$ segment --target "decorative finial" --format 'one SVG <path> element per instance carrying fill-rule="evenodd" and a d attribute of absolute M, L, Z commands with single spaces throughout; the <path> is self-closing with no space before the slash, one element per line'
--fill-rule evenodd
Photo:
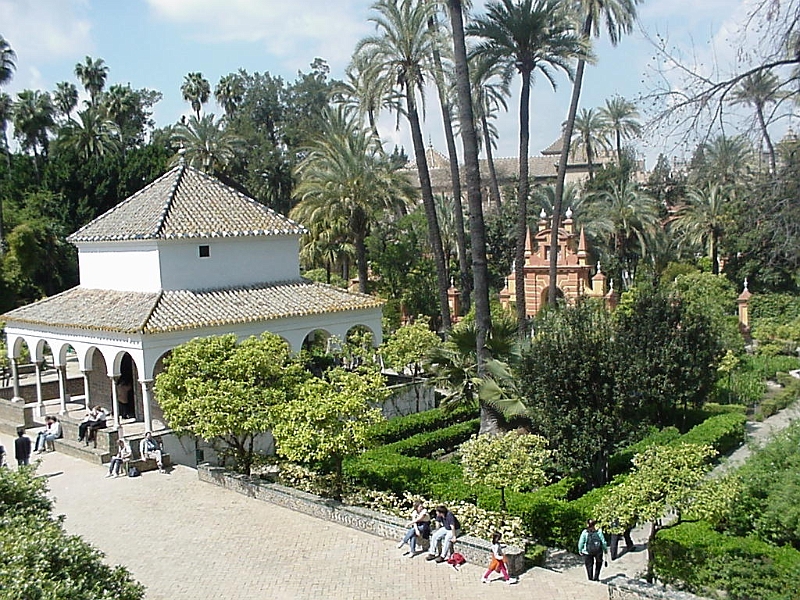
<path fill-rule="evenodd" d="M 182 145 L 178 150 L 179 159 L 179 163 L 181 166 L 185 165 L 185 158 L 186 150 Z"/>
<path fill-rule="evenodd" d="M 614 291 L 613 279 L 609 280 L 609 291 L 610 293 Z"/>
<path fill-rule="evenodd" d="M 745 277 L 744 282 L 744 291 L 749 291 L 748 288 L 748 279 L 749 278 Z"/>
<path fill-rule="evenodd" d="M 597 263 L 597 267 L 596 274 L 600 274 L 602 273 L 601 268 L 601 264 L 599 260 Z"/>
<path fill-rule="evenodd" d="M 573 213 L 571 207 L 568 207 L 568 208 L 565 214 L 567 220 L 568 219 L 572 219 Z"/>
<path fill-rule="evenodd" d="M 544 208 L 542 208 L 539 216 L 541 220 L 545 220 L 547 218 L 547 214 Z"/>

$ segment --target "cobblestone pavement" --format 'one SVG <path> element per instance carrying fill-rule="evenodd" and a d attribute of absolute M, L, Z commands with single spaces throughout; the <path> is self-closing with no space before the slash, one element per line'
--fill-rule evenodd
<path fill-rule="evenodd" d="M 178 466 L 168 476 L 149 471 L 138 478 L 105 479 L 106 468 L 56 453 L 45 454 L 38 472 L 47 476 L 58 514 L 66 514 L 66 530 L 80 535 L 106 553 L 109 563 L 126 565 L 148 589 L 147 600 L 332 599 L 362 600 L 392 598 L 480 600 L 498 598 L 536 598 L 550 600 L 600 600 L 609 597 L 603 583 L 589 583 L 573 573 L 563 574 L 536 568 L 524 574 L 517 585 L 506 586 L 500 578 L 488 584 L 479 583 L 485 565 L 464 565 L 459 572 L 449 566 L 425 562 L 423 554 L 413 559 L 403 558 L 395 542 L 306 516 L 198 481 L 195 470 Z"/>

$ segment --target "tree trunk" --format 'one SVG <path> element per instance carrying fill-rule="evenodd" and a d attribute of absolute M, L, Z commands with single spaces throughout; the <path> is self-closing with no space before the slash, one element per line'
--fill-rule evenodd
<path fill-rule="evenodd" d="M 769 134 L 763 113 L 763 109 L 761 106 L 757 106 L 757 115 L 764 139 L 768 149 L 771 173 L 774 178 L 777 175 L 775 150 Z"/>
<path fill-rule="evenodd" d="M 354 241 L 359 281 L 359 292 L 363 294 L 367 294 L 368 270 L 368 266 L 366 252 L 365 237 L 363 233 L 356 233 Z"/>
<path fill-rule="evenodd" d="M 452 123 L 452 111 L 445 87 L 444 76 L 439 50 L 434 46 L 433 56 L 436 80 L 448 153 L 451 182 L 453 195 L 456 232 L 458 261 L 460 274 L 459 281 L 461 304 L 464 314 L 470 310 L 470 298 L 472 286 L 470 280 L 466 234 L 465 233 L 461 186 L 457 152 Z M 435 35 L 438 26 L 435 16 L 428 21 L 429 30 Z"/>
<path fill-rule="evenodd" d="M 592 181 L 593 179 L 593 151 L 591 147 L 591 143 L 587 140 L 586 144 L 587 159 L 589 175 L 589 180 Z"/>
<path fill-rule="evenodd" d="M 577 110 L 581 93 L 582 81 L 585 68 L 585 60 L 579 60 L 576 69 L 568 115 L 562 134 L 562 149 L 558 167 L 551 228 L 549 274 L 548 302 L 551 306 L 555 306 L 557 299 L 558 230 L 560 226 L 566 172 Z M 592 18 L 589 14 L 584 21 L 582 32 L 582 38 L 587 41 L 591 35 Z M 589 177 L 592 178 L 591 158 L 589 158 Z M 587 157 L 589 152 L 587 147 Z"/>
<path fill-rule="evenodd" d="M 460 121 L 462 125 L 461 135 L 463 147 L 466 173 L 467 194 L 470 212 L 470 229 L 472 241 L 472 265 L 475 299 L 476 341 L 477 372 L 479 377 L 485 376 L 485 364 L 488 357 L 486 339 L 492 329 L 488 287 L 488 269 L 486 255 L 486 236 L 482 202 L 477 137 L 475 131 L 463 23 L 462 5 L 461 0 L 448 0 L 453 36 L 456 83 Z M 481 404 L 481 431 L 490 430 L 495 421 L 487 406 Z"/>
<path fill-rule="evenodd" d="M 531 73 L 527 71 L 522 73 L 522 84 L 519 111 L 520 132 L 519 147 L 519 176 L 517 202 L 516 244 L 515 261 L 515 287 L 516 307 L 518 326 L 518 334 L 522 339 L 527 333 L 527 322 L 524 266 L 525 262 L 525 246 L 528 232 L 527 217 L 527 202 L 529 191 L 529 169 L 528 158 L 529 136 L 529 109 L 531 81 Z"/>
<path fill-rule="evenodd" d="M 498 210 L 501 208 L 502 202 L 496 171 L 493 159 L 491 135 L 488 130 L 488 123 L 485 114 L 482 118 L 482 124 L 488 171 L 489 172 L 490 194 L 492 200 L 495 204 Z"/>
<path fill-rule="evenodd" d="M 450 284 L 438 220 L 436 213 L 426 156 L 414 94 L 413 82 L 405 82 L 406 99 L 408 116 L 421 190 L 421 194 L 429 231 L 429 239 L 434 257 L 437 274 L 437 283 L 440 306 L 441 326 L 443 330 L 448 331 L 451 326 L 451 320 L 448 301 L 448 292 Z"/>

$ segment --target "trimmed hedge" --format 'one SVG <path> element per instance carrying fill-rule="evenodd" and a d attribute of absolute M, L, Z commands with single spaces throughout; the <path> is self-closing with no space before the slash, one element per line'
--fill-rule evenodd
<path fill-rule="evenodd" d="M 745 441 L 745 431 L 746 415 L 736 412 L 712 417 L 696 426 L 672 443 L 709 444 L 722 456 L 740 446 Z"/>
<path fill-rule="evenodd" d="M 415 435 L 407 439 L 383 446 L 382 451 L 395 452 L 405 456 L 428 457 L 435 451 L 452 452 L 461 444 L 469 439 L 472 435 L 477 434 L 480 428 L 480 419 L 475 419 L 453 425 L 443 429 Z"/>
<path fill-rule="evenodd" d="M 656 430 L 649 434 L 641 440 L 617 452 L 610 457 L 608 466 L 609 472 L 609 476 L 612 478 L 617 475 L 627 473 L 632 467 L 631 461 L 635 455 L 642 452 L 652 446 L 657 446 L 666 445 L 672 442 L 681 436 L 679 430 L 674 427 L 668 427 L 661 430 Z"/>
<path fill-rule="evenodd" d="M 791 600 L 797 598 L 798 581 L 800 581 L 800 552 L 790 547 L 776 547 L 751 537 L 744 538 L 728 536 L 717 532 L 706 522 L 683 523 L 659 532 L 653 546 L 654 555 L 653 568 L 656 575 L 662 581 L 681 584 L 694 593 L 705 594 L 712 590 L 723 591 L 730 600 Z"/>
<path fill-rule="evenodd" d="M 474 406 L 461 407 L 446 411 L 441 408 L 437 408 L 385 421 L 375 426 L 373 430 L 374 438 L 378 444 L 390 444 L 421 433 L 432 432 L 459 423 L 479 417 L 480 409 Z"/>
<path fill-rule="evenodd" d="M 773 397 L 762 401 L 759 405 L 755 415 L 758 420 L 762 420 L 789 406 L 800 397 L 800 379 L 797 379 L 787 374 L 779 373 L 778 378 L 779 383 L 785 388 Z"/>

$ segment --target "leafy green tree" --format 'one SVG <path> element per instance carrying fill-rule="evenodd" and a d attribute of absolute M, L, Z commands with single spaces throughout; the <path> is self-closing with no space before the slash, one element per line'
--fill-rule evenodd
<path fill-rule="evenodd" d="M 686 204 L 679 208 L 671 225 L 683 243 L 706 250 L 711 260 L 712 271 L 715 275 L 719 273 L 719 246 L 727 219 L 726 205 L 730 203 L 729 190 L 717 184 L 712 184 L 706 189 L 689 188 L 686 197 Z"/>
<path fill-rule="evenodd" d="M 380 65 L 384 72 L 405 95 L 405 115 L 409 122 L 422 199 L 429 232 L 429 241 L 436 268 L 439 307 L 443 330 L 450 330 L 451 318 L 447 297 L 450 281 L 446 259 L 443 248 L 421 128 L 417 94 L 424 97 L 424 87 L 427 64 L 437 42 L 427 24 L 435 12 L 435 4 L 410 0 L 380 0 L 370 7 L 375 14 L 370 20 L 376 27 L 378 33 L 361 40 L 356 47 L 355 54 L 364 56 L 364 60 Z"/>
<path fill-rule="evenodd" d="M 5 598 L 14 599 L 36 598 L 42 600 L 143 600 L 145 593 L 145 587 L 135 581 L 128 570 L 121 566 L 109 566 L 104 559 L 104 555 L 77 536 L 68 535 L 63 528 L 61 519 L 52 516 L 53 503 L 46 495 L 46 478 L 36 476 L 33 467 L 16 470 L 0 469 L 0 557 L 3 567 L 0 571 L 0 587 Z"/>
<path fill-rule="evenodd" d="M 438 335 L 430 330 L 424 322 L 417 322 L 412 324 L 404 325 L 397 329 L 387 341 L 381 346 L 380 353 L 386 364 L 397 371 L 402 372 L 407 368 L 411 369 L 413 377 L 418 377 L 423 371 L 426 360 L 436 348 L 440 347 L 442 343 Z"/>
<path fill-rule="evenodd" d="M 511 431 L 503 435 L 493 436 L 487 434 L 475 436 L 460 446 L 461 460 L 465 482 L 469 485 L 483 485 L 501 490 L 501 510 L 506 510 L 505 493 L 506 488 L 516 491 L 527 491 L 535 489 L 547 483 L 546 468 L 549 462 L 551 453 L 547 448 L 547 440 L 540 436 Z"/>
<path fill-rule="evenodd" d="M 90 96 L 90 105 L 96 106 L 100 95 L 105 85 L 109 70 L 103 59 L 99 59 L 93 60 L 90 56 L 86 56 L 84 62 L 76 64 L 75 69 L 75 74 Z"/>
<path fill-rule="evenodd" d="M 148 89 L 132 89 L 129 84 L 123 85 L 116 84 L 109 87 L 108 92 L 102 93 L 100 109 L 105 118 L 113 122 L 118 130 L 123 151 L 142 146 L 149 131 L 153 129 L 152 109 L 155 104 L 161 100 L 162 96 L 160 92 Z"/>
<path fill-rule="evenodd" d="M 241 74 L 231 73 L 220 78 L 218 85 L 214 88 L 214 95 L 218 103 L 223 109 L 226 116 L 232 117 L 244 99 L 245 89 Z"/>
<path fill-rule="evenodd" d="M 380 410 L 374 406 L 381 406 L 388 394 L 383 377 L 377 371 L 365 369 L 359 372 L 350 372 L 338 367 L 326 372 L 323 378 L 311 378 L 302 383 L 295 398 L 281 404 L 277 410 L 277 417 L 272 430 L 277 443 L 277 452 L 288 459 L 297 462 L 317 461 L 329 464 L 335 476 L 334 497 L 341 500 L 343 490 L 342 463 L 345 458 L 359 454 L 367 448 L 374 425 L 384 419 Z"/>
<path fill-rule="evenodd" d="M 46 155 L 49 144 L 48 133 L 54 124 L 54 110 L 50 96 L 47 92 L 24 90 L 18 93 L 16 101 L 13 106 L 13 113 L 14 135 L 19 141 L 22 149 L 32 151 L 34 156 L 34 165 L 38 172 L 40 166 L 39 161 L 40 153 Z"/>
<path fill-rule="evenodd" d="M 170 427 L 180 434 L 190 434 L 211 442 L 218 441 L 222 444 L 221 453 L 232 458 L 238 471 L 249 475 L 253 461 L 255 437 L 277 426 L 276 409 L 296 397 L 297 388 L 306 376 L 300 364 L 293 360 L 287 343 L 277 335 L 266 332 L 258 338 L 252 337 L 237 344 L 234 333 L 216 337 L 197 338 L 174 349 L 165 362 L 165 370 L 156 377 L 155 391 Z"/>
<path fill-rule="evenodd" d="M 661 426 L 676 425 L 686 430 L 685 416 L 689 408 L 702 406 L 712 391 L 716 378 L 716 368 L 722 353 L 721 341 L 712 326 L 710 317 L 696 310 L 689 310 L 685 301 L 678 294 L 668 294 L 648 286 L 641 286 L 623 294 L 615 315 L 615 393 L 628 404 L 629 417 L 640 423 L 649 423 Z"/>
<path fill-rule="evenodd" d="M 210 83 L 203 76 L 201 72 L 190 72 L 185 76 L 184 81 L 181 86 L 181 92 L 184 99 L 189 102 L 195 114 L 198 121 L 201 119 L 201 111 L 202 107 L 209 99 L 211 92 Z"/>
<path fill-rule="evenodd" d="M 605 527 L 611 526 L 614 521 L 633 525 L 651 523 L 651 527 L 648 545 L 648 581 L 652 581 L 653 543 L 659 530 L 663 528 L 662 519 L 671 511 L 676 519 L 667 527 L 679 524 L 686 518 L 717 522 L 728 513 L 737 494 L 739 482 L 735 477 L 707 478 L 712 466 L 711 460 L 717 452 L 708 445 L 686 444 L 674 444 L 664 446 L 652 446 L 634 457 L 632 473 L 604 495 L 595 510 L 595 515 L 599 523 Z"/>
<path fill-rule="evenodd" d="M 504 66 L 504 78 L 511 79 L 514 72 L 519 73 L 522 81 L 519 110 L 519 175 L 517 195 L 516 251 L 515 260 L 516 292 L 516 305 L 520 335 L 524 334 L 527 328 L 527 316 L 525 310 L 525 286 L 524 277 L 525 241 L 527 237 L 527 202 L 529 194 L 529 147 L 530 93 L 534 72 L 538 72 L 555 88 L 555 71 L 562 71 L 571 78 L 573 74 L 572 61 L 587 54 L 584 45 L 575 29 L 574 21 L 565 5 L 555 0 L 498 0 L 487 3 L 486 14 L 476 17 L 467 28 L 467 34 L 481 39 L 472 51 L 475 56 L 483 55 Z"/>
<path fill-rule="evenodd" d="M 524 351 L 519 371 L 520 386 L 535 432 L 549 440 L 556 464 L 563 473 L 578 471 L 589 481 L 599 485 L 607 480 L 607 461 L 618 443 L 628 435 L 635 424 L 624 402 L 615 392 L 616 358 L 612 347 L 613 333 L 611 321 L 603 307 L 586 301 L 572 307 L 544 312 L 535 323 L 535 332 L 529 348 Z"/>

